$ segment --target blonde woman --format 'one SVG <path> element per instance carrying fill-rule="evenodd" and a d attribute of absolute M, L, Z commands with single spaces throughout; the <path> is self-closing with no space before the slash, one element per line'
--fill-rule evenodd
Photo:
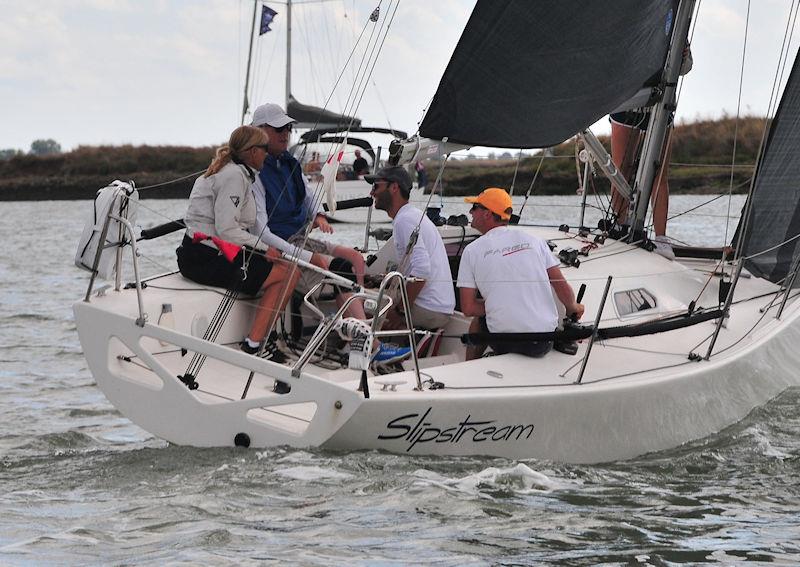
<path fill-rule="evenodd" d="M 258 237 L 247 230 L 255 224 L 256 206 L 250 188 L 267 155 L 268 137 L 263 130 L 249 126 L 241 126 L 233 131 L 227 144 L 219 148 L 210 166 L 193 186 L 185 219 L 187 229 L 182 245 L 177 250 L 179 270 L 186 278 L 201 284 L 222 287 L 251 294 L 264 290 L 250 332 L 241 345 L 242 350 L 252 354 L 257 352 L 267 333 L 288 301 L 299 277 L 299 270 L 279 258 L 279 252 L 259 241 Z M 255 249 L 255 253 L 239 250 L 232 262 L 228 260 L 210 237 Z M 278 361 L 280 352 L 274 352 L 272 359 Z"/>

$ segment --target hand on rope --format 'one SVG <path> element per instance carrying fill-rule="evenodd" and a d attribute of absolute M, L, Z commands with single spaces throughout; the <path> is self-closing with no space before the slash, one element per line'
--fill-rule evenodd
<path fill-rule="evenodd" d="M 332 234 L 334 231 L 328 220 L 326 216 L 322 214 L 317 214 L 314 219 L 312 228 L 319 228 L 320 231 L 327 234 Z"/>

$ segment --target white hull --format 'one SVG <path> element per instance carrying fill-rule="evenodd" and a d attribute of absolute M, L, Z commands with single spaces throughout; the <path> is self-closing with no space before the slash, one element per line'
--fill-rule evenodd
<path fill-rule="evenodd" d="M 198 339 L 222 296 L 173 275 L 153 282 L 142 293 L 149 322 L 139 328 L 135 290 L 110 291 L 74 306 L 82 346 L 97 383 L 116 408 L 144 429 L 175 444 L 198 446 L 231 446 L 237 434 L 245 433 L 253 446 L 321 447 L 340 450 L 379 449 L 402 454 L 477 455 L 548 459 L 565 462 L 599 462 L 629 458 L 703 438 L 739 421 L 753 409 L 798 383 L 800 331 L 797 300 L 790 299 L 780 321 L 775 318 L 779 301 L 764 315 L 761 311 L 779 290 L 773 284 L 752 278 L 740 279 L 735 299 L 760 298 L 734 304 L 710 360 L 687 361 L 689 352 L 705 355 L 715 320 L 670 332 L 595 343 L 581 384 L 574 384 L 588 341 L 583 341 L 576 356 L 553 352 L 538 360 L 511 354 L 463 362 L 463 347 L 456 338 L 443 338 L 438 357 L 420 360 L 425 376 L 446 385 L 444 389 L 417 389 L 413 370 L 370 378 L 370 399 L 358 392 L 359 373 L 350 369 L 331 370 L 309 362 L 299 377 L 291 377 L 291 368 L 241 353 L 238 349 Z M 689 267 L 610 240 L 578 268 L 563 269 L 574 286 L 587 282 L 585 323 L 593 321 L 612 262 L 602 257 L 615 254 L 616 272 L 611 293 L 644 286 L 658 297 L 659 307 L 639 316 L 620 319 L 609 299 L 600 327 L 634 323 L 684 309 L 704 288 L 708 265 Z M 216 342 L 236 343 L 247 328 L 254 304 L 238 301 Z M 193 351 L 210 357 L 197 377 L 200 389 L 191 391 L 175 377 L 185 372 Z M 162 303 L 173 304 L 175 331 L 155 324 Z M 698 306 L 716 307 L 717 282 L 713 280 L 697 301 Z M 455 315 L 444 332 L 453 337 L 466 332 L 468 320 Z M 274 377 L 291 384 L 292 392 L 284 396 L 271 393 Z M 240 399 L 251 369 L 256 373 L 245 400 Z M 555 239 L 565 234 L 536 229 L 542 237 Z M 380 388 L 386 381 L 399 381 L 395 391 Z M 172 345 L 188 349 L 191 354 L 182 357 Z M 118 357 L 136 355 L 131 363 Z M 620 268 L 619 251 L 627 258 Z"/>

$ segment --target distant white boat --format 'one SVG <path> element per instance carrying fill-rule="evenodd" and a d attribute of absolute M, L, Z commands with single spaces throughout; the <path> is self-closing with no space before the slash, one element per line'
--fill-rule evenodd
<path fill-rule="evenodd" d="M 335 199 L 339 203 L 335 212 L 327 212 L 327 205 L 324 212 L 334 222 L 365 223 L 369 217 L 372 224 L 387 223 L 392 221 L 385 212 L 374 208 L 370 197 L 371 185 L 364 181 L 362 176 L 355 173 L 352 167 L 355 151 L 359 150 L 369 166 L 369 171 L 375 171 L 379 163 L 386 163 L 389 157 L 389 143 L 384 147 L 374 148 L 364 136 L 382 135 L 390 140 L 407 138 L 407 133 L 396 129 L 377 127 L 342 127 L 335 126 L 308 130 L 302 134 L 297 144 L 290 148 L 290 152 L 302 163 L 307 174 L 307 183 L 314 194 L 320 194 L 318 186 L 321 182 L 321 176 L 312 174 L 307 167 L 311 157 L 315 154 L 324 158 L 331 155 L 346 138 L 345 157 L 340 168 L 340 177 L 336 182 Z M 411 201 L 423 202 L 425 198 L 423 189 L 414 184 Z"/>
<path fill-rule="evenodd" d="M 799 138 L 800 65 L 796 59 L 783 99 L 773 123 L 733 248 L 726 251 L 677 250 L 679 259 L 672 262 L 652 252 L 641 215 L 635 216 L 630 238 L 613 239 L 601 230 L 584 227 L 515 227 L 552 242 L 572 287 L 586 284 L 584 324 L 557 332 L 558 340 L 580 339 L 575 355 L 555 351 L 538 360 L 510 354 L 465 361 L 463 343 L 470 321 L 457 311 L 443 329 L 413 335 L 416 355 L 400 368 L 386 368 L 377 373 L 361 369 L 355 356 L 352 370 L 333 342 L 338 330 L 347 331 L 331 302 L 311 296 L 294 302 L 284 320 L 288 362 L 281 364 L 245 354 L 236 348 L 257 307 L 254 299 L 237 299 L 223 322 L 217 308 L 227 291 L 202 287 L 174 273 L 144 279 L 135 270 L 132 285 L 123 286 L 118 261 L 122 253 L 137 252 L 130 217 L 135 211 L 135 190 L 118 185 L 107 190 L 102 201 L 112 203 L 108 215 L 92 215 L 78 260 L 96 273 L 112 258 L 117 278 L 113 288 L 90 289 L 74 308 L 82 349 L 99 387 L 122 414 L 151 433 L 178 445 L 267 447 L 282 445 L 347 450 L 376 449 L 410 455 L 483 455 L 588 463 L 627 459 L 709 436 L 735 423 L 789 387 L 800 385 L 800 303 L 796 293 L 800 231 L 800 166 L 793 150 Z M 632 95 L 656 71 L 663 74 L 649 131 L 651 139 L 635 186 L 644 189 L 648 170 L 657 165 L 674 95 L 676 68 L 686 41 L 694 0 L 683 0 L 676 13 L 670 0 L 625 0 L 613 20 L 604 17 L 604 4 L 565 2 L 542 6 L 521 0 L 501 3 L 479 0 L 420 131 L 425 136 L 449 131 L 451 142 L 512 147 L 542 146 L 583 129 Z M 380 286 L 404 279 L 391 268 L 399 262 L 390 239 L 370 262 L 369 274 L 387 274 Z M 441 231 L 452 265 L 477 233 L 466 226 L 441 226 Z M 536 98 L 544 88 L 563 89 L 575 98 L 569 108 L 551 107 Z M 571 47 L 563 57 L 578 68 L 554 66 L 549 76 L 534 66 L 555 54 L 560 43 Z M 493 50 L 523 58 L 505 70 Z M 380 290 L 355 290 L 386 310 Z M 287 395 L 272 393 L 276 379 L 292 387 Z M 619 53 L 633 56 L 627 67 L 616 60 Z M 575 29 L 554 29 L 554 22 L 569 22 Z M 647 190 L 635 195 L 646 211 Z M 549 111 L 565 117 L 551 120 L 538 116 Z M 654 51 L 642 53 L 623 38 Z M 608 46 L 608 36 L 620 37 L 620 45 Z M 570 80 L 586 84 L 585 91 L 576 91 Z M 500 340 L 529 340 L 533 337 L 514 335 Z M 448 103 L 458 105 L 459 113 L 447 112 Z M 599 167 L 607 157 L 594 154 Z"/>

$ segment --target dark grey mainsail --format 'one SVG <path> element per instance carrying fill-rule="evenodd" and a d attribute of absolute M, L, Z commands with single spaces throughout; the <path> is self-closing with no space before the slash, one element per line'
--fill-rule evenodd
<path fill-rule="evenodd" d="M 677 1 L 671 0 L 617 0 L 612 3 L 581 0 L 479 0 L 460 39 L 420 128 L 421 136 L 469 145 L 518 148 L 545 147 L 555 145 L 587 127 L 634 96 L 641 87 L 662 70 L 670 39 Z"/>
<path fill-rule="evenodd" d="M 798 153 L 800 146 L 800 58 L 796 58 L 762 153 L 752 191 L 745 209 L 747 213 L 740 222 L 737 234 L 741 234 L 744 226 L 745 236 L 741 249 L 744 257 L 752 257 L 745 262 L 745 267 L 753 274 L 776 283 L 784 279 L 789 273 L 800 252 L 800 159 Z M 800 286 L 800 277 L 794 281 L 796 287 Z"/>
<path fill-rule="evenodd" d="M 314 106 L 303 104 L 299 102 L 290 94 L 287 106 L 287 114 L 297 121 L 297 126 L 301 128 L 316 128 L 335 127 L 343 130 L 351 126 L 358 127 L 362 124 L 360 119 L 340 114 Z"/>

